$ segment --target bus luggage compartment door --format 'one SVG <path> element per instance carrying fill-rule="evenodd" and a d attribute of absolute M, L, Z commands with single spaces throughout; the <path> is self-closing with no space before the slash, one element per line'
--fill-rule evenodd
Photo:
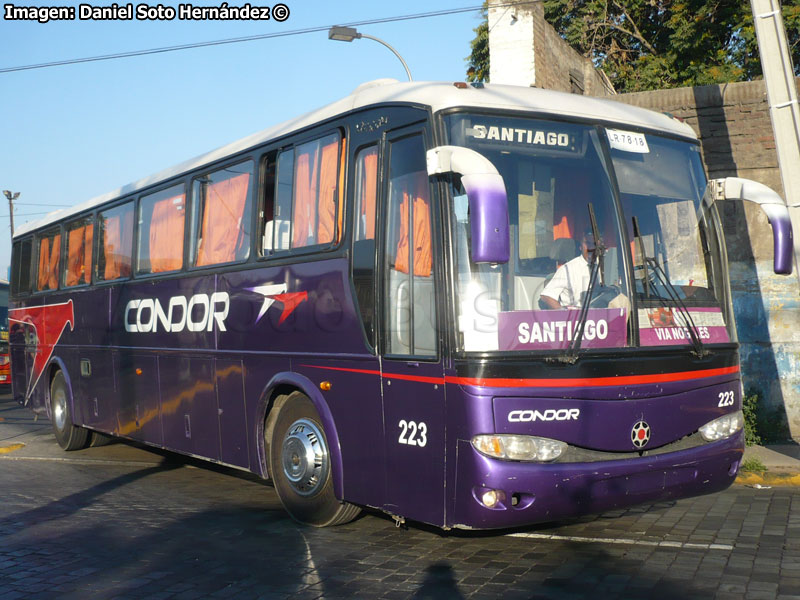
<path fill-rule="evenodd" d="M 114 353 L 115 372 L 119 374 L 121 384 L 118 397 L 119 398 L 118 431 L 121 436 L 143 441 L 161 446 L 163 440 L 159 400 L 158 372 L 157 357 L 133 353 L 129 351 L 121 350 Z"/>

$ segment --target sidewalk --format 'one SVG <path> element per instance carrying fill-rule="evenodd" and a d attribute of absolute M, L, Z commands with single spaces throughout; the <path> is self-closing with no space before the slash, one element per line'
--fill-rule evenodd
<path fill-rule="evenodd" d="M 750 446 L 745 449 L 744 460 L 756 459 L 764 465 L 766 472 L 740 472 L 735 483 L 753 486 L 800 486 L 800 444 L 792 443 L 765 446 Z"/>

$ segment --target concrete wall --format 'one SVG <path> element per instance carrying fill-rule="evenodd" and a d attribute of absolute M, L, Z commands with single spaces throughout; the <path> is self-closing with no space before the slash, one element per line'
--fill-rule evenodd
<path fill-rule="evenodd" d="M 534 12 L 527 7 L 512 8 L 506 6 L 499 8 L 490 3 L 488 10 L 490 65 L 490 83 L 529 86 L 534 85 L 535 79 L 534 46 Z"/>
<path fill-rule="evenodd" d="M 730 265 L 737 330 L 741 347 L 742 371 L 745 389 L 758 389 L 762 398 L 761 416 L 777 422 L 785 434 L 800 441 L 800 288 L 796 264 L 793 276 L 777 276 L 772 273 L 773 238 L 771 229 L 761 209 L 751 203 L 727 202 L 720 205 Z M 675 115 L 690 124 L 701 139 L 704 161 L 710 178 L 737 176 L 756 180 L 783 194 L 765 88 L 763 81 L 747 82 L 617 95 L 615 100 Z"/>
<path fill-rule="evenodd" d="M 530 3 L 512 6 L 505 0 L 490 0 L 488 11 L 490 62 L 490 82 L 495 83 L 536 87 L 592 95 L 605 95 L 613 92 L 613 88 L 603 73 L 595 69 L 590 61 L 571 48 L 544 19 L 544 9 L 541 3 Z"/>

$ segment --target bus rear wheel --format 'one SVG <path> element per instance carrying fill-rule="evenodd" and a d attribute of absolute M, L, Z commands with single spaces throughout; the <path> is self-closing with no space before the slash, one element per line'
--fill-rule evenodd
<path fill-rule="evenodd" d="M 328 443 L 315 407 L 307 396 L 299 392 L 293 392 L 278 410 L 269 444 L 269 466 L 275 488 L 284 507 L 295 520 L 301 523 L 317 527 L 332 526 L 349 522 L 359 514 L 360 508 L 354 505 L 339 501 L 334 494 Z"/>
<path fill-rule="evenodd" d="M 50 388 L 50 400 L 51 418 L 56 439 L 61 448 L 68 451 L 84 448 L 87 444 L 88 430 L 74 425 L 72 419 L 70 405 L 70 396 L 64 373 L 59 369 L 54 376 Z"/>

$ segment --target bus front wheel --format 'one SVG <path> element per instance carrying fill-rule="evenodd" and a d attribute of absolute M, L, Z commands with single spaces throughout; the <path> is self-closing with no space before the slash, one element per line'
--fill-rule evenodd
<path fill-rule="evenodd" d="M 84 448 L 87 444 L 88 430 L 73 424 L 70 406 L 70 397 L 68 387 L 63 373 L 60 369 L 54 376 L 50 388 L 50 400 L 51 418 L 56 439 L 61 448 L 68 451 Z"/>
<path fill-rule="evenodd" d="M 278 410 L 269 445 L 269 466 L 275 488 L 284 507 L 295 520 L 301 523 L 318 527 L 332 526 L 349 522 L 359 514 L 361 508 L 338 500 L 334 494 L 331 469 L 331 462 L 327 440 L 315 407 L 307 396 L 299 392 L 293 392 Z"/>

